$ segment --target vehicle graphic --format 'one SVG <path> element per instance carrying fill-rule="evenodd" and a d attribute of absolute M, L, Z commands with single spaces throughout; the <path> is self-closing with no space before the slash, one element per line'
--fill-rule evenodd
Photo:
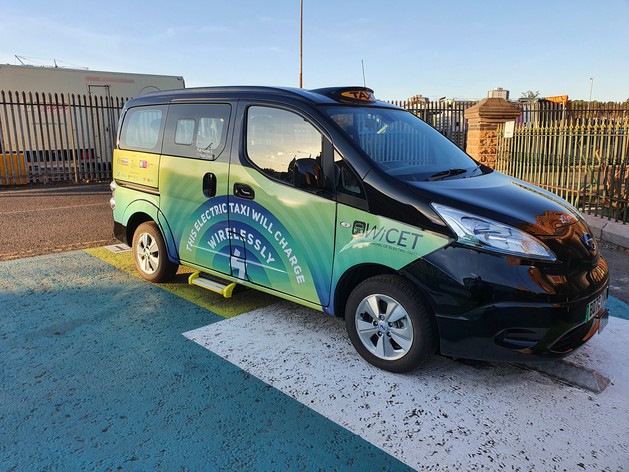
<path fill-rule="evenodd" d="M 360 86 L 310 90 L 263 87 L 217 87 L 158 92 L 128 101 L 121 116 L 114 158 L 112 203 L 116 237 L 131 244 L 137 269 L 146 280 L 159 283 L 172 277 L 180 264 L 196 270 L 189 282 L 230 297 L 236 284 L 259 289 L 336 316 L 344 316 L 351 343 L 368 362 L 392 372 L 406 372 L 424 363 L 435 351 L 448 356 L 492 360 L 524 361 L 564 357 L 589 339 L 606 324 L 607 267 L 583 218 L 571 205 L 550 193 L 482 166 L 413 114 L 375 99 L 373 91 Z"/>

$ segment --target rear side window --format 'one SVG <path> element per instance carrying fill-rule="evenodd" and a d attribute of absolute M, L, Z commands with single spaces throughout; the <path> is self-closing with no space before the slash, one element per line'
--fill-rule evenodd
<path fill-rule="evenodd" d="M 172 104 L 169 109 L 163 147 L 163 153 L 168 155 L 211 160 L 217 159 L 225 146 L 226 137 L 231 107 L 227 104 Z"/>
<path fill-rule="evenodd" d="M 125 115 L 119 139 L 119 148 L 124 149 L 160 153 L 161 141 L 160 137 L 165 119 L 165 107 L 159 106 L 157 107 L 139 107 L 129 109 Z"/>

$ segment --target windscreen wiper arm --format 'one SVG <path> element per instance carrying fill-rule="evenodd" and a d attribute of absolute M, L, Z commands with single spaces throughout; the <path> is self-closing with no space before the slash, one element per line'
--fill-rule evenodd
<path fill-rule="evenodd" d="M 427 180 L 429 181 L 433 181 L 445 179 L 445 178 L 461 174 L 467 172 L 467 169 L 449 169 L 434 174 L 430 176 Z"/>

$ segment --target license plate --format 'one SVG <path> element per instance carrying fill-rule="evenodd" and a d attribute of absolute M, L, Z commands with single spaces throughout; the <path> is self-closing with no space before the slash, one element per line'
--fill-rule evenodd
<path fill-rule="evenodd" d="M 599 313 L 603 309 L 608 297 L 608 288 L 606 288 L 599 296 L 588 304 L 586 310 L 586 322 L 590 320 Z"/>

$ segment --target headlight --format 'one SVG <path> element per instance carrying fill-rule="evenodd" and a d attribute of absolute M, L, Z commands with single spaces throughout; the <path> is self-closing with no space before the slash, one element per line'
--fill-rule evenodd
<path fill-rule="evenodd" d="M 556 257 L 553 252 L 533 236 L 527 233 L 508 225 L 494 221 L 490 219 L 471 214 L 442 205 L 433 203 L 433 208 L 456 234 L 459 243 L 476 248 L 522 257 L 550 261 L 555 261 Z"/>

